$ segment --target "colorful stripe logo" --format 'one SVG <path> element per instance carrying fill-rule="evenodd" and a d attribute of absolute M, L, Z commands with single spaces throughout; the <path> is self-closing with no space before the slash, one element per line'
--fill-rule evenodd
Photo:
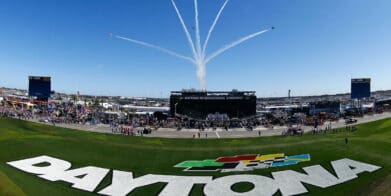
<path fill-rule="evenodd" d="M 198 161 L 199 160 L 191 160 L 182 162 L 174 166 L 178 168 L 184 168 L 184 171 L 213 171 L 230 172 L 251 171 L 257 169 L 263 169 L 273 167 L 278 167 L 298 164 L 301 162 L 310 161 L 310 154 L 295 155 L 291 156 L 287 156 L 283 153 L 276 154 L 256 155 L 240 155 L 224 157 L 220 157 L 216 159 L 210 159 Z"/>

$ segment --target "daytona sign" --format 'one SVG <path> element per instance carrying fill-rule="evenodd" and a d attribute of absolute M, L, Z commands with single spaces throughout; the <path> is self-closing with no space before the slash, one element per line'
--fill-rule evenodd
<path fill-rule="evenodd" d="M 234 195 L 272 195 L 279 191 L 284 195 L 292 195 L 305 193 L 309 192 L 303 184 L 303 183 L 312 185 L 321 188 L 325 188 L 346 182 L 358 178 L 357 174 L 364 172 L 373 172 L 381 168 L 381 167 L 345 158 L 331 162 L 336 177 L 320 165 L 315 165 L 302 168 L 306 173 L 302 173 L 291 170 L 272 172 L 272 178 L 259 175 L 231 175 L 213 179 L 213 176 L 187 176 L 161 175 L 149 174 L 135 178 L 132 172 L 113 170 L 111 185 L 98 191 L 99 194 L 106 195 L 125 195 L 131 192 L 137 188 L 161 182 L 166 183 L 166 185 L 159 195 L 163 196 L 182 195 L 189 195 L 194 184 L 205 184 L 204 189 L 204 194 L 209 196 Z M 51 181 L 64 181 L 70 183 L 74 188 L 86 191 L 93 192 L 110 171 L 110 169 L 90 166 L 75 169 L 71 169 L 71 163 L 66 161 L 48 156 L 39 156 L 37 157 L 17 161 L 7 162 L 7 164 L 20 170 L 37 175 L 39 177 Z M 241 193 L 236 192 L 231 189 L 232 185 L 242 182 L 248 182 L 253 184 L 253 189 L 247 192 Z"/>

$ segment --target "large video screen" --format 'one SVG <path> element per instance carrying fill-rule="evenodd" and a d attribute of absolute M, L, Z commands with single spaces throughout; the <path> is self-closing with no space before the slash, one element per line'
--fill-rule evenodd
<path fill-rule="evenodd" d="M 351 84 L 351 99 L 358 99 L 369 98 L 371 95 L 371 90 L 370 86 L 371 80 L 368 78 L 364 78 L 362 79 L 352 79 Z"/>
<path fill-rule="evenodd" d="M 47 99 L 50 97 L 51 91 L 51 78 L 49 77 L 42 77 L 30 76 L 29 79 L 29 96 L 36 97 L 40 99 Z"/>
<path fill-rule="evenodd" d="M 217 114 L 223 115 L 230 119 L 235 118 L 241 118 L 248 117 L 256 115 L 256 96 L 249 96 L 227 97 L 222 96 L 210 97 L 200 97 L 193 99 L 194 97 L 171 96 L 170 100 L 171 112 L 172 116 L 175 116 L 175 112 L 177 114 L 199 119 L 205 119 L 212 114 L 216 115 Z"/>

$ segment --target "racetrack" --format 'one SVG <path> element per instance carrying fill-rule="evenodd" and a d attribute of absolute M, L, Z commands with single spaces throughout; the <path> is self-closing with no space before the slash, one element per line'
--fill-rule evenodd
<path fill-rule="evenodd" d="M 282 135 L 283 132 L 287 130 L 287 126 L 276 126 L 272 129 L 263 127 L 257 127 L 252 131 L 248 131 L 243 128 L 230 129 L 227 131 L 221 128 L 217 128 L 216 130 L 208 129 L 201 131 L 197 129 L 182 129 L 179 131 L 175 129 L 167 128 L 160 128 L 157 130 L 153 130 L 152 134 L 146 134 L 142 136 L 148 137 L 171 138 L 198 138 L 198 133 L 200 133 L 200 139 L 223 138 L 238 138 L 259 137 L 259 132 L 261 135 L 261 137 L 270 136 L 277 136 Z M 107 125 L 101 124 L 95 125 L 69 124 L 56 124 L 56 126 L 75 129 L 83 130 L 92 132 L 105 133 L 112 133 L 111 128 Z M 366 115 L 361 118 L 357 118 L 357 123 L 349 125 L 356 125 L 364 123 L 371 122 L 387 118 L 391 118 L 391 112 L 387 112 L 380 114 Z M 341 119 L 341 120 L 335 122 L 331 122 L 331 129 L 337 129 L 346 127 L 345 120 Z M 314 128 L 311 126 L 302 126 L 304 132 L 311 132 Z M 324 130 L 329 123 L 325 123 L 323 126 L 319 126 L 318 130 Z"/>

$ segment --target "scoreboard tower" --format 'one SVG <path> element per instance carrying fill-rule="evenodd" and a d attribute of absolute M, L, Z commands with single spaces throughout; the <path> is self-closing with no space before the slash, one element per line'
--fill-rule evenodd
<path fill-rule="evenodd" d="M 369 78 L 356 78 L 351 80 L 351 99 L 360 99 L 369 98 L 371 95 L 371 79 Z"/>
<path fill-rule="evenodd" d="M 31 97 L 35 97 L 39 100 L 46 101 L 50 98 L 51 92 L 51 77 L 41 76 L 29 76 L 29 86 L 28 95 Z"/>

